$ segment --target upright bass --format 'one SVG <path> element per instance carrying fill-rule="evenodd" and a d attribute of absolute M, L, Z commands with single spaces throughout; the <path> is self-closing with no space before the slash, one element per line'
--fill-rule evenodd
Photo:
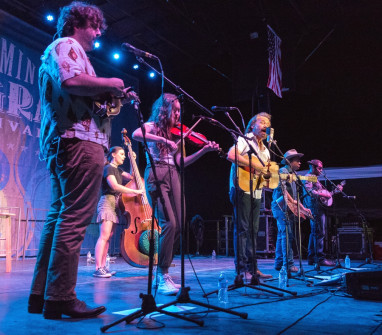
<path fill-rule="evenodd" d="M 132 197 L 124 194 L 120 197 L 119 204 L 128 222 L 128 227 L 123 230 L 121 238 L 121 254 L 125 261 L 131 265 L 137 267 L 147 267 L 149 264 L 149 244 L 151 233 L 152 209 L 149 203 L 145 191 L 143 194 L 138 196 Z M 139 172 L 130 140 L 127 136 L 127 132 L 124 128 L 121 133 L 124 145 L 128 151 L 133 175 L 133 179 L 125 186 L 131 188 L 144 190 L 144 181 Z M 154 226 L 154 243 L 155 247 L 154 252 L 154 263 L 157 263 L 157 254 L 160 229 L 155 219 Z"/>

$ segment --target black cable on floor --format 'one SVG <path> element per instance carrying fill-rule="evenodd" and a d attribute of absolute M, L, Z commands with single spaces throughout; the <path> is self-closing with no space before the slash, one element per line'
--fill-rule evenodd
<path fill-rule="evenodd" d="M 278 335 L 283 333 L 295 325 L 307 316 L 312 313 L 314 309 L 315 309 L 320 305 L 324 303 L 330 299 L 334 295 L 331 295 L 324 300 L 315 305 L 310 311 L 298 319 L 293 323 L 278 333 Z"/>

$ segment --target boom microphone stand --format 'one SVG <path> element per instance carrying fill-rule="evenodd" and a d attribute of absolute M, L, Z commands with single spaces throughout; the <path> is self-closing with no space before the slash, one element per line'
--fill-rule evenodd
<path fill-rule="evenodd" d="M 129 323 L 136 319 L 151 313 L 157 312 L 187 321 L 196 323 L 201 326 L 203 325 L 203 321 L 191 319 L 179 314 L 170 312 L 163 310 L 166 306 L 157 307 L 155 300 L 152 294 L 152 280 L 154 260 L 154 240 L 155 232 L 154 228 L 155 222 L 155 211 L 157 207 L 157 199 L 160 199 L 164 212 L 165 217 L 169 217 L 168 216 L 160 186 L 160 181 L 158 180 L 154 162 L 149 150 L 148 147 L 145 135 L 145 130 L 142 113 L 139 108 L 139 102 L 133 102 L 134 106 L 143 136 L 144 147 L 150 162 L 156 186 L 156 190 L 149 195 L 151 195 L 152 203 L 151 231 L 149 243 L 149 268 L 147 290 L 147 294 L 140 293 L 139 297 L 142 299 L 142 304 L 140 309 L 108 325 L 101 327 L 101 331 L 104 332 L 110 328 L 122 322 Z"/>
<path fill-rule="evenodd" d="M 297 216 L 299 236 L 298 252 L 299 254 L 299 271 L 296 276 L 292 276 L 289 269 L 288 258 L 289 249 L 288 245 L 289 241 L 289 230 L 286 226 L 287 256 L 287 273 L 288 279 L 302 280 L 306 284 L 311 286 L 312 282 L 306 279 L 306 276 L 303 268 L 302 257 L 302 252 L 301 229 L 300 204 L 300 197 L 299 195 L 301 186 L 307 191 L 301 180 L 297 174 L 295 170 L 292 169 L 290 161 L 286 158 L 284 159 L 292 172 L 292 183 L 294 178 L 296 179 L 297 206 Z M 287 225 L 291 224 L 289 217 L 287 202 L 287 198 L 286 200 L 283 192 L 285 207 L 286 205 L 285 213 L 286 221 L 288 222 Z M 279 147 L 276 140 L 274 138 L 272 142 L 279 153 L 278 156 L 283 157 L 283 153 Z M 282 183 L 281 175 L 280 177 L 280 183 Z"/>
<path fill-rule="evenodd" d="M 179 99 L 182 106 L 180 118 L 181 126 L 181 137 L 180 141 L 181 149 L 180 172 L 181 188 L 181 200 L 180 239 L 181 261 L 181 286 L 175 300 L 159 307 L 158 309 L 162 312 L 164 308 L 179 303 L 192 303 L 192 304 L 227 313 L 246 319 L 248 315 L 247 313 L 242 313 L 197 301 L 191 299 L 189 295 L 190 287 L 185 287 L 184 255 L 184 243 L 185 239 L 184 235 L 185 219 L 184 196 L 184 155 L 183 148 L 184 142 L 183 125 L 184 99 Z M 179 86 L 175 84 L 169 79 L 163 75 L 161 76 L 183 97 L 187 97 L 188 100 L 205 112 L 210 115 L 213 115 L 207 108 L 203 106 Z M 137 57 L 138 61 L 144 64 L 159 74 L 158 71 L 140 57 Z M 181 317 L 185 320 L 193 322 L 201 326 L 205 323 L 202 321 Z"/>
<path fill-rule="evenodd" d="M 356 271 L 356 270 L 342 266 L 339 256 L 339 251 L 338 240 L 336 243 L 336 261 L 335 265 L 327 269 L 318 272 L 318 274 L 327 273 L 337 269 L 343 269 L 351 271 Z M 333 181 L 328 178 L 324 172 L 323 171 L 322 175 L 336 190 L 337 186 L 333 182 Z M 349 196 L 342 191 L 340 193 L 342 194 L 344 198 L 351 199 L 355 199 L 355 196 Z M 315 250 L 317 256 L 317 243 L 315 243 Z M 317 272 L 321 269 L 318 267 Z M 319 204 L 320 206 L 324 206 L 320 203 Z M 318 229 L 317 225 L 316 224 L 316 229 Z M 316 239 L 317 237 L 317 232 L 316 234 Z M 337 233 L 337 228 L 336 231 Z"/>
<path fill-rule="evenodd" d="M 238 202 L 239 191 L 238 164 L 237 151 L 236 147 L 237 147 L 238 136 L 242 137 L 247 142 L 249 149 L 248 153 L 249 159 L 249 163 L 250 179 L 249 177 L 251 199 L 250 197 L 251 207 L 250 218 L 252 246 L 254 254 L 256 252 L 255 247 L 255 234 L 253 224 L 254 207 L 253 190 L 252 163 L 252 154 L 256 155 L 260 162 L 265 168 L 265 164 L 258 155 L 257 151 L 251 146 L 250 142 L 252 139 L 242 134 L 239 128 L 230 117 L 228 111 L 226 114 L 234 125 L 237 131 L 229 129 L 216 120 L 204 116 L 203 119 L 214 125 L 221 127 L 231 134 L 235 143 L 235 184 L 234 186 L 235 190 L 235 204 L 236 238 L 236 276 L 233 284 L 228 286 L 229 291 L 244 287 L 247 287 L 280 296 L 284 296 L 282 292 L 294 295 L 298 293 L 274 287 L 260 282 L 259 276 L 256 274 L 257 268 L 257 261 L 254 256 L 252 259 L 254 274 L 253 273 L 249 284 L 244 283 L 243 277 L 240 273 L 240 261 L 239 256 L 240 244 L 238 224 L 238 220 L 240 208 Z M 219 292 L 218 290 L 213 291 L 205 294 L 204 296 Z M 258 180 L 260 183 L 261 175 Z M 256 187 L 257 189 L 259 186 L 259 182 Z M 279 291 L 280 292 L 271 291 L 273 290 Z"/>

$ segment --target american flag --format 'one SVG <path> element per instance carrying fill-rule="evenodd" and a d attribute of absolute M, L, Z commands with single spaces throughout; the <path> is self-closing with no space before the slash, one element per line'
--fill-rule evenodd
<path fill-rule="evenodd" d="M 269 25 L 267 25 L 268 45 L 268 50 L 269 74 L 267 86 L 269 89 L 273 90 L 278 97 L 282 98 L 282 91 L 281 93 L 282 85 L 281 58 L 281 40 Z"/>

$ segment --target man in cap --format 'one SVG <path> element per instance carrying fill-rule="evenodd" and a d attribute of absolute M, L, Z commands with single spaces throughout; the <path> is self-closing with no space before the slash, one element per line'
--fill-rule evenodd
<path fill-rule="evenodd" d="M 292 243 L 294 239 L 293 228 L 294 220 L 295 216 L 289 209 L 287 205 L 287 199 L 284 198 L 284 190 L 289 193 L 295 204 L 297 197 L 297 190 L 296 183 L 292 177 L 290 180 L 280 180 L 278 187 L 273 191 L 272 200 L 272 212 L 277 221 L 278 230 L 275 255 L 275 268 L 278 272 L 283 267 L 289 272 L 298 272 L 298 268 L 294 265 Z M 290 149 L 284 154 L 284 158 L 281 162 L 284 166 L 280 168 L 280 174 L 293 174 L 293 171 L 299 170 L 301 164 L 300 159 L 303 155 L 302 153 L 298 153 L 295 149 Z"/>
<path fill-rule="evenodd" d="M 304 189 L 304 205 L 311 210 L 315 220 L 310 219 L 311 230 L 308 248 L 308 264 L 313 266 L 314 262 L 324 266 L 333 266 L 334 263 L 326 259 L 323 252 L 324 246 L 324 240 L 327 220 L 325 212 L 325 208 L 320 199 L 324 198 L 328 199 L 332 196 L 321 183 L 317 179 L 317 182 L 304 181 L 306 189 L 311 194 L 307 194 Z M 308 162 L 310 169 L 306 176 L 320 176 L 323 170 L 323 164 L 319 159 L 314 159 Z M 342 191 L 342 186 L 340 185 L 337 187 Z"/>

